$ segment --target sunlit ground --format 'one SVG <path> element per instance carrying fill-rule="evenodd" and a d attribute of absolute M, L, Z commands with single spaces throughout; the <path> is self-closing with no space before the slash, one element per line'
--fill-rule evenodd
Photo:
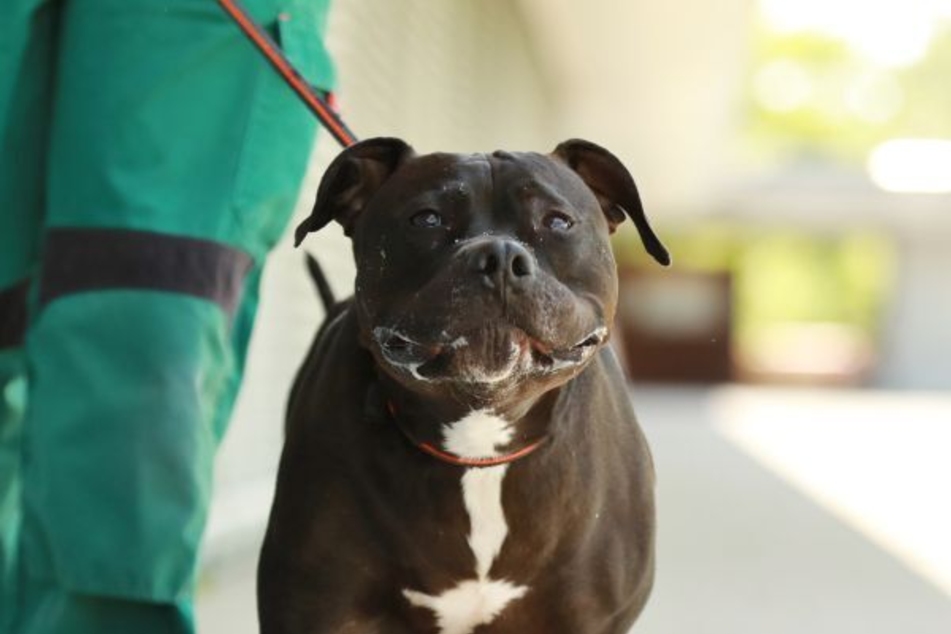
<path fill-rule="evenodd" d="M 736 388 L 715 393 L 711 399 L 711 415 L 718 431 L 784 480 L 936 585 L 951 597 L 951 401 L 950 397 L 782 390 L 768 391 Z"/>
<path fill-rule="evenodd" d="M 689 633 L 694 634 L 844 634 L 946 634 L 951 629 L 951 570 L 947 537 L 951 532 L 947 501 L 951 483 L 948 461 L 951 396 L 855 391 L 729 387 L 707 390 L 671 388 L 634 390 L 634 398 L 653 446 L 659 477 L 658 584 L 637 634 Z"/>

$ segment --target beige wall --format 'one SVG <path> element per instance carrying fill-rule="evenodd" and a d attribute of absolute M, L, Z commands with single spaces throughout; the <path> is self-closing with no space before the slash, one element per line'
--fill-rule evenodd
<path fill-rule="evenodd" d="M 553 119 L 553 92 L 515 2 L 496 0 L 344 0 L 336 2 L 328 40 L 338 64 L 343 107 L 354 131 L 362 137 L 385 135 L 402 137 L 421 150 L 478 151 L 497 149 L 534 149 L 546 136 Z"/>
<path fill-rule="evenodd" d="M 565 96 L 556 128 L 557 134 L 586 137 L 613 150 L 630 168 L 640 188 L 648 212 L 661 224 L 678 216 L 708 213 L 722 185 L 736 170 L 735 146 L 737 106 L 745 75 L 755 10 L 755 0 L 674 0 L 649 2 L 641 0 L 522 0 L 539 44 L 539 52 L 557 68 Z"/>

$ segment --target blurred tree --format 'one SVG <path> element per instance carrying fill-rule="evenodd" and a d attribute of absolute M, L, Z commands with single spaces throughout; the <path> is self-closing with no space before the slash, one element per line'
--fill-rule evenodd
<path fill-rule="evenodd" d="M 819 32 L 776 33 L 763 26 L 755 37 L 745 114 L 746 139 L 755 161 L 862 163 L 877 144 L 894 137 L 951 137 L 951 30 L 946 22 L 935 26 L 935 34 L 925 55 L 907 67 L 886 66 L 857 51 L 845 41 Z"/>
<path fill-rule="evenodd" d="M 898 136 L 951 138 L 951 27 L 946 25 L 933 39 L 927 55 L 921 62 L 900 71 L 897 75 L 905 95 L 904 106 L 894 123 L 894 128 Z"/>

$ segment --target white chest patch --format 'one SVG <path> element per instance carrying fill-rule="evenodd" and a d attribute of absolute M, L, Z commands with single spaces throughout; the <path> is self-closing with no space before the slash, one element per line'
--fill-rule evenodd
<path fill-rule="evenodd" d="M 445 450 L 463 458 L 475 459 L 496 457 L 500 455 L 497 447 L 506 445 L 511 441 L 514 431 L 509 422 L 484 410 L 477 410 L 468 414 L 458 421 L 445 425 L 443 429 L 444 440 L 443 445 Z"/>
<path fill-rule="evenodd" d="M 476 559 L 475 578 L 466 580 L 437 596 L 406 589 L 403 594 L 411 604 L 429 609 L 434 612 L 441 634 L 470 634 L 477 626 L 491 623 L 510 602 L 523 596 L 529 589 L 506 580 L 489 579 L 489 570 L 501 550 L 508 533 L 502 502 L 502 487 L 508 464 L 489 467 L 467 469 L 461 480 L 463 501 L 470 520 L 468 543 Z M 444 428 L 444 449 L 467 459 L 499 456 L 498 447 L 507 444 L 512 438 L 513 430 L 507 421 L 484 411 L 477 411 Z"/>

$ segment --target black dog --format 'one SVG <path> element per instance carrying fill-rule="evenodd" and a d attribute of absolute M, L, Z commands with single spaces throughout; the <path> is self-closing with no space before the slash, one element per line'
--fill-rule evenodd
<path fill-rule="evenodd" d="M 298 376 L 290 399 L 287 436 L 270 523 L 259 568 L 259 610 L 263 633 L 616 634 L 626 633 L 647 600 L 653 579 L 654 477 L 649 450 L 631 408 L 623 375 L 607 341 L 617 301 L 616 269 L 608 237 L 627 214 L 632 218 L 648 251 L 664 265 L 670 258 L 647 222 L 631 175 L 609 151 L 581 139 L 561 143 L 551 155 L 519 153 L 417 155 L 403 141 L 383 138 L 362 142 L 344 151 L 330 166 L 320 186 L 313 213 L 297 230 L 297 241 L 336 219 L 352 239 L 357 266 L 356 295 L 330 311 Z"/>

